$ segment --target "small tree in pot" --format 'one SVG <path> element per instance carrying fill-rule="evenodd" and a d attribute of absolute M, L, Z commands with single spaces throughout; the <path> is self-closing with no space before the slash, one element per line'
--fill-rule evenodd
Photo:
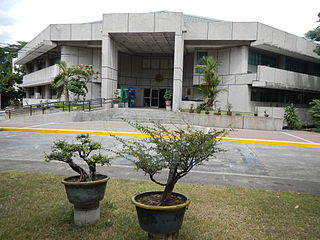
<path fill-rule="evenodd" d="M 164 97 L 166 105 L 166 110 L 171 111 L 171 107 L 172 101 L 173 91 L 171 89 L 167 89 L 164 95 Z"/>
<path fill-rule="evenodd" d="M 67 196 L 70 202 L 74 204 L 74 221 L 76 225 L 81 225 L 92 224 L 98 221 L 100 217 L 99 201 L 103 199 L 107 182 L 109 179 L 106 175 L 98 174 L 96 172 L 96 164 L 108 165 L 111 159 L 100 153 L 102 147 L 101 143 L 96 142 L 91 139 L 88 134 L 81 134 L 76 137 L 76 143 L 69 143 L 63 140 L 59 140 L 52 145 L 52 153 L 45 155 L 45 161 L 50 161 L 54 160 L 67 163 L 73 170 L 80 175 L 66 178 L 61 182 L 65 185 Z M 80 158 L 88 165 L 89 173 L 79 165 L 75 163 L 73 159 L 77 157 Z M 97 154 L 90 154 L 94 151 L 99 151 Z"/>
<path fill-rule="evenodd" d="M 222 135 L 224 135 L 225 131 L 212 130 L 205 132 L 192 128 L 189 124 L 185 129 L 174 126 L 173 130 L 154 121 L 152 126 L 148 127 L 138 123 L 129 123 L 141 132 L 150 136 L 139 141 L 130 141 L 115 137 L 124 145 L 118 154 L 132 161 L 138 170 L 143 170 L 153 182 L 164 187 L 164 192 L 149 192 L 136 195 L 132 201 L 136 205 L 140 226 L 149 233 L 149 239 L 176 239 L 183 220 L 185 209 L 189 205 L 189 200 L 181 194 L 173 192 L 175 185 L 180 179 L 188 174 L 193 167 L 200 165 L 210 157 L 221 150 L 217 145 Z M 156 179 L 155 175 L 164 169 L 169 169 L 167 180 L 163 182 Z M 154 221 L 146 221 L 146 219 L 157 219 Z M 174 202 L 174 206 L 168 206 Z M 151 218 L 148 214 L 152 214 Z"/>

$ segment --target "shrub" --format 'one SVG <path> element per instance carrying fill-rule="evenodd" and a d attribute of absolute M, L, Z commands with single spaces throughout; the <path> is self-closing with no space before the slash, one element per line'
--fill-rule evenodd
<path fill-rule="evenodd" d="M 320 99 L 316 99 L 312 101 L 308 104 L 312 105 L 311 110 L 310 108 L 309 112 L 312 118 L 314 126 L 318 129 L 320 129 Z"/>
<path fill-rule="evenodd" d="M 289 105 L 285 108 L 285 110 L 284 117 L 288 125 L 288 129 L 301 129 L 302 125 L 299 120 L 299 118 L 296 112 L 296 109 L 293 104 Z"/>

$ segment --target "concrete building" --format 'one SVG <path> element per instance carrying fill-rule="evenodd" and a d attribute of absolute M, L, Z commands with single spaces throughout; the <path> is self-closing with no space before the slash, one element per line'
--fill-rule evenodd
<path fill-rule="evenodd" d="M 292 102 L 303 109 L 310 100 L 320 97 L 320 57 L 313 52 L 316 44 L 302 38 L 258 22 L 228 22 L 209 18 L 186 15 L 182 13 L 161 11 L 153 13 L 130 13 L 104 14 L 102 21 L 80 24 L 51 24 L 20 51 L 16 63 L 25 65 L 28 73 L 24 77 L 22 86 L 26 91 L 25 103 L 31 103 L 55 98 L 55 93 L 48 85 L 59 70 L 55 63 L 63 59 L 70 66 L 77 64 L 91 64 L 100 74 L 99 78 L 90 83 L 87 98 L 113 98 L 115 90 L 123 86 L 136 88 L 136 107 L 164 107 L 163 95 L 166 89 L 173 89 L 173 110 L 187 107 L 203 98 L 196 88 L 201 82 L 201 76 L 195 68 L 202 56 L 212 56 L 222 63 L 217 69 L 222 81 L 221 88 L 228 89 L 219 96 L 218 108 L 225 109 L 228 102 L 233 105 L 232 111 L 253 113 L 267 110 L 269 114 L 276 116 L 283 107 Z"/>

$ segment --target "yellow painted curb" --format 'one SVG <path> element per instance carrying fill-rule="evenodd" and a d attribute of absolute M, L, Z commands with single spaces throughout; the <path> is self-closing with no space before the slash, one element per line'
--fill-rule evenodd
<path fill-rule="evenodd" d="M 83 130 L 58 129 L 52 129 L 30 128 L 18 128 L 4 127 L 0 129 L 0 131 L 26 132 L 48 133 L 71 134 L 79 134 L 102 135 L 106 135 L 110 136 L 111 135 L 120 136 L 143 137 L 149 137 L 149 135 L 137 132 L 119 132 L 105 131 Z M 291 142 L 287 141 L 262 140 L 256 139 L 252 139 L 230 138 L 226 138 L 224 137 L 219 140 L 222 142 L 233 142 L 237 143 L 258 144 L 267 145 L 290 146 L 295 147 L 316 148 L 320 148 L 320 144 L 318 143 Z"/>

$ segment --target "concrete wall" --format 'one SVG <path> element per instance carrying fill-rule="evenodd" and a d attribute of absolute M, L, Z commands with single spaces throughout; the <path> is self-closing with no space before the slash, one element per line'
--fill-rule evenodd
<path fill-rule="evenodd" d="M 98 79 L 93 81 L 92 83 L 88 83 L 88 92 L 86 96 L 86 99 L 96 98 L 100 98 L 101 96 L 101 49 L 89 48 L 72 47 L 68 46 L 62 46 L 61 49 L 61 60 L 65 61 L 67 64 L 67 66 L 71 66 L 79 64 L 88 64 L 93 66 L 94 71 L 98 71 L 100 74 L 98 75 Z"/>
<path fill-rule="evenodd" d="M 248 46 L 238 46 L 240 47 L 224 48 L 215 50 L 203 49 L 198 51 L 207 51 L 209 56 L 211 56 L 217 60 L 222 63 L 218 67 L 218 74 L 221 75 L 246 74 L 248 71 L 248 53 L 249 49 Z M 201 79 L 203 75 L 196 73 L 195 69 L 196 63 L 196 51 L 194 56 L 193 72 L 194 70 L 193 77 L 193 84 L 198 85 L 202 83 Z"/>
<path fill-rule="evenodd" d="M 258 106 L 260 107 L 255 107 L 256 111 L 258 114 L 258 116 L 264 116 L 264 111 L 266 111 L 269 116 L 269 117 L 276 118 L 283 118 L 284 116 L 285 111 L 285 107 L 268 107 Z M 303 124 L 310 125 L 312 124 L 312 120 L 310 114 L 308 113 L 309 109 L 310 108 L 296 108 L 296 112 L 299 117 L 299 119 Z"/>

